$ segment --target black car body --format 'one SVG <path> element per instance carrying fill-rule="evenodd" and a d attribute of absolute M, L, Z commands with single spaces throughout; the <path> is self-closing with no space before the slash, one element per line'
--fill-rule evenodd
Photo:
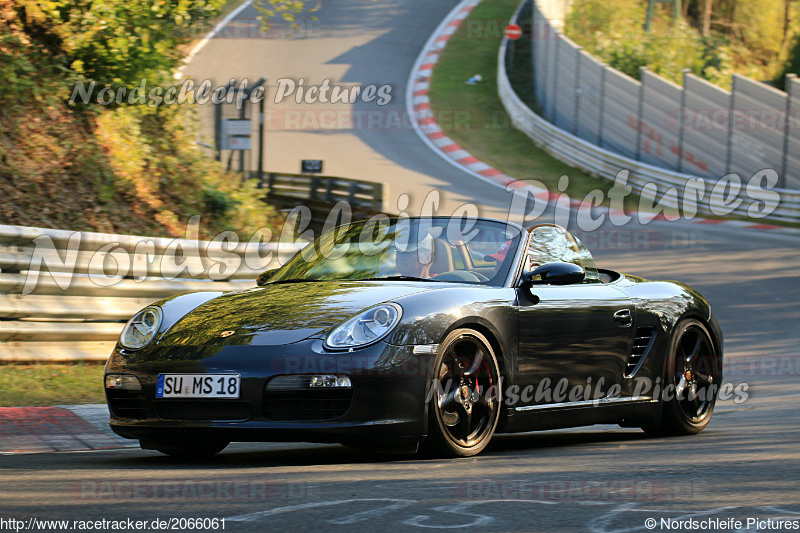
<path fill-rule="evenodd" d="M 514 432 L 608 423 L 637 427 L 656 433 L 698 433 L 709 422 L 721 377 L 722 334 L 707 301 L 694 289 L 676 282 L 655 282 L 596 268 L 588 250 L 568 232 L 552 224 L 526 229 L 503 222 L 480 219 L 465 222 L 434 218 L 353 223 L 325 234 L 281 268 L 260 278 L 258 287 L 231 293 L 194 293 L 167 298 L 142 311 L 128 325 L 106 366 L 106 391 L 114 432 L 141 441 L 143 447 L 174 454 L 214 453 L 232 441 L 288 441 L 335 442 L 383 450 L 415 451 L 420 444 L 449 455 L 471 455 L 482 451 L 495 432 Z M 414 276 L 402 271 L 409 253 L 421 264 Z"/>

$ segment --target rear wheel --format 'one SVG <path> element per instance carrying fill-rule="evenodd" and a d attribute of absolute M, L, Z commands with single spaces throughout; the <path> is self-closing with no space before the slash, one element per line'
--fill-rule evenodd
<path fill-rule="evenodd" d="M 230 443 L 226 441 L 213 441 L 186 443 L 179 443 L 164 441 L 148 441 L 142 440 L 140 443 L 142 449 L 147 449 L 156 450 L 164 454 L 175 457 L 186 458 L 200 458 L 212 456 L 222 451 Z"/>
<path fill-rule="evenodd" d="M 664 381 L 663 415 L 661 424 L 657 426 L 647 426 L 643 428 L 646 432 L 656 435 L 684 435 L 700 433 L 708 424 L 712 415 L 721 378 L 721 360 L 707 329 L 701 322 L 695 319 L 687 319 L 680 322 L 677 326 L 670 345 Z"/>
<path fill-rule="evenodd" d="M 480 453 L 490 442 L 498 423 L 501 404 L 500 383 L 497 359 L 487 339 L 480 333 L 470 329 L 460 329 L 452 332 L 441 345 L 434 367 L 432 385 L 436 390 L 429 403 L 429 435 L 424 444 L 425 449 L 438 455 L 453 456 L 471 456 Z"/>

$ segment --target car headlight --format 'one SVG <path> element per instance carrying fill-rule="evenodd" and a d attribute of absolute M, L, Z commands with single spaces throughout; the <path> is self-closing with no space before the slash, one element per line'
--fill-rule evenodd
<path fill-rule="evenodd" d="M 349 319 L 330 332 L 326 338 L 324 344 L 326 348 L 337 349 L 360 347 L 376 342 L 384 337 L 396 326 L 402 315 L 402 309 L 398 304 L 386 303 L 371 308 Z"/>
<path fill-rule="evenodd" d="M 132 350 L 137 350 L 145 347 L 154 339 L 161 325 L 163 314 L 160 308 L 156 306 L 149 306 L 139 312 L 128 322 L 123 330 L 119 340 L 121 345 L 126 348 Z"/>

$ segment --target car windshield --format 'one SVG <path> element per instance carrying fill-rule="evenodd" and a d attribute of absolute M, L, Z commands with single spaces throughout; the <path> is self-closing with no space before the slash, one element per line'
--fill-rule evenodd
<path fill-rule="evenodd" d="M 425 218 L 421 219 L 375 217 L 369 220 L 351 223 L 331 229 L 307 246 L 270 278 L 269 283 L 286 283 L 300 281 L 343 280 L 397 280 L 455 282 L 499 286 L 503 285 L 513 262 L 521 234 L 518 228 L 496 221 L 454 218 L 450 219 Z"/>

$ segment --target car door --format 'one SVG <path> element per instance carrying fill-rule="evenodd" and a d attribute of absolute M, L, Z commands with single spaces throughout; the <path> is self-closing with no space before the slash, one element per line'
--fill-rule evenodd
<path fill-rule="evenodd" d="M 570 285 L 533 285 L 530 289 L 518 288 L 519 338 L 519 383 L 523 392 L 526 386 L 533 394 L 522 397 L 521 404 L 562 403 L 604 397 L 613 385 L 621 381 L 632 343 L 634 312 L 633 302 L 622 291 L 601 282 L 588 250 L 566 231 L 558 227 L 559 231 L 533 231 L 525 267 L 532 270 L 539 265 L 555 261 L 580 263 L 588 274 L 583 282 Z M 578 386 L 585 392 L 578 398 L 570 399 L 568 393 Z M 543 246 L 537 239 L 548 239 L 548 246 Z M 591 387 L 586 395 L 586 386 Z"/>

